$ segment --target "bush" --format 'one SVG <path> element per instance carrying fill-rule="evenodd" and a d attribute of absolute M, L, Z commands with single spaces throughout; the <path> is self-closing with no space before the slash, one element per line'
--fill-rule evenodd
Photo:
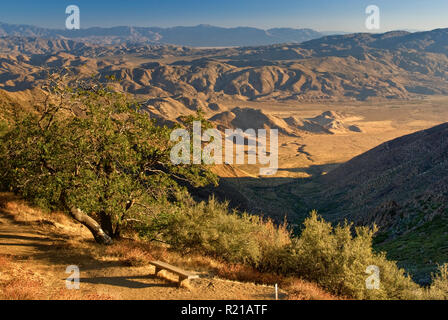
<path fill-rule="evenodd" d="M 165 213 L 161 213 L 148 224 L 150 225 L 140 230 L 146 237 L 153 238 L 157 235 L 177 249 L 186 252 L 195 251 L 222 258 L 227 261 L 235 263 L 236 262 L 259 266 L 267 260 L 270 252 L 287 244 L 290 240 L 289 233 L 283 228 L 278 228 L 270 221 L 263 221 L 261 217 L 229 211 L 227 203 L 220 203 L 213 198 L 206 202 L 196 203 L 186 200 L 184 204 L 176 208 L 171 208 Z"/>
<path fill-rule="evenodd" d="M 286 225 L 276 226 L 269 220 L 264 220 L 257 216 L 229 212 L 227 204 L 220 203 L 212 198 L 209 202 L 191 203 L 175 209 L 171 208 L 154 218 L 142 233 L 151 238 L 156 234 L 175 248 L 187 252 L 195 251 L 222 258 L 231 263 L 243 263 L 263 272 L 268 272 L 287 276 L 294 275 L 316 283 L 334 294 L 359 299 L 400 299 L 417 298 L 421 292 L 419 287 L 393 262 L 387 260 L 384 253 L 375 253 L 372 248 L 372 238 L 375 230 L 371 230 L 365 227 L 360 227 L 353 229 L 351 223 L 334 227 L 317 215 L 314 210 L 304 223 L 304 228 L 300 237 L 295 237 L 287 230 Z M 374 265 L 380 269 L 380 288 L 376 290 L 366 289 L 366 267 Z"/>
<path fill-rule="evenodd" d="M 426 298 L 428 299 L 441 300 L 448 300 L 448 264 L 443 264 L 445 265 L 440 266 L 437 273 L 432 275 L 432 284 L 428 290 Z"/>
<path fill-rule="evenodd" d="M 384 254 L 376 254 L 372 248 L 372 239 L 375 230 L 371 230 L 366 227 L 357 227 L 352 233 L 352 225 L 346 223 L 335 227 L 318 216 L 314 210 L 304 223 L 304 229 L 301 235 L 294 243 L 294 263 L 291 267 L 294 272 L 305 279 L 313 281 L 335 294 L 352 297 L 358 299 L 401 299 L 408 295 L 419 287 L 411 279 L 404 274 L 404 270 L 399 269 L 394 262 L 388 261 Z M 372 264 L 380 269 L 380 285 L 379 290 L 365 288 L 368 275 L 365 269 Z"/>

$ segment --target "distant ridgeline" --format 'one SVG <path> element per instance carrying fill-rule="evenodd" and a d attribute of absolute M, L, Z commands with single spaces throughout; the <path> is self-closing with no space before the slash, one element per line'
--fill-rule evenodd
<path fill-rule="evenodd" d="M 24 25 L 16 25 L 0 23 L 0 36 L 15 36 L 28 37 L 78 39 L 90 40 L 96 42 L 108 43 L 112 40 L 119 42 L 128 42 L 172 44 L 181 46 L 214 47 L 243 46 L 266 45 L 290 42 L 294 43 L 298 43 L 321 37 L 323 34 L 311 29 L 277 28 L 266 30 L 256 28 L 246 27 L 225 28 L 208 25 L 201 25 L 189 27 L 173 27 L 169 28 L 151 27 L 131 27 L 127 26 L 106 28 L 94 27 L 77 30 L 50 29 Z"/>
<path fill-rule="evenodd" d="M 46 72 L 69 68 L 80 77 L 91 77 L 92 73 L 97 74 L 103 79 L 107 76 L 113 76 L 120 81 L 118 85 L 125 91 L 153 99 L 163 99 L 164 105 L 183 104 L 185 110 L 199 107 L 201 102 L 214 103 L 222 97 L 256 101 L 288 101 L 292 102 L 332 100 L 409 99 L 424 95 L 448 95 L 448 28 L 419 33 L 393 32 L 382 34 L 356 34 L 328 36 L 304 42 L 287 38 L 281 41 L 290 43 L 255 47 L 258 37 L 250 36 L 250 40 L 232 43 L 246 47 L 216 48 L 217 43 L 201 43 L 212 48 L 204 49 L 182 46 L 162 44 L 164 39 L 169 43 L 180 43 L 158 36 L 151 39 L 149 29 L 121 27 L 107 29 L 93 28 L 77 31 L 79 36 L 65 37 L 63 30 L 60 35 L 56 31 L 31 27 L 18 27 L 1 24 L 0 29 L 0 41 L 1 69 L 4 76 L 0 78 L 0 89 L 15 91 L 29 89 L 39 85 L 39 81 L 45 78 Z M 200 27 L 163 29 L 188 40 L 183 34 L 191 32 L 193 39 L 227 39 L 220 36 L 197 37 L 192 35 L 213 32 L 216 28 L 207 26 Z M 278 35 L 280 31 L 276 29 L 262 34 Z M 310 31 L 312 38 L 318 36 Z M 232 33 L 234 29 L 223 30 Z"/>

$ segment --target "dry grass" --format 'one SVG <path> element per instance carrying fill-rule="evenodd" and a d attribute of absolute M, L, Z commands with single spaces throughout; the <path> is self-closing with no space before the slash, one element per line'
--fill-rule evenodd
<path fill-rule="evenodd" d="M 253 268 L 249 266 L 240 264 L 227 264 L 223 263 L 217 270 L 217 275 L 220 277 L 231 280 L 245 282 L 251 282 L 255 283 L 260 284 L 272 285 L 276 283 L 279 283 L 285 278 L 281 276 L 273 273 L 264 273 L 260 272 Z"/>
<path fill-rule="evenodd" d="M 272 273 L 260 272 L 249 266 L 238 264 L 222 264 L 218 270 L 218 275 L 223 278 L 243 282 L 250 282 L 260 284 L 272 285 L 277 284 L 288 293 L 288 299 L 293 300 L 335 300 L 339 298 L 328 293 L 315 284 L 300 279 L 295 277 L 287 277 Z"/>
<path fill-rule="evenodd" d="M 42 300 L 42 289 L 43 285 L 41 280 L 37 280 L 33 279 L 28 276 L 23 277 L 25 278 L 17 278 L 6 281 L 2 284 L 2 292 L 0 296 L 3 300 Z"/>
<path fill-rule="evenodd" d="M 0 255 L 0 271 L 1 269 L 5 269 L 6 270 L 9 266 L 11 261 L 11 257 L 10 259 L 9 255 Z"/>
<path fill-rule="evenodd" d="M 304 281 L 300 279 L 294 278 L 287 278 L 281 284 L 282 288 L 288 292 L 288 299 L 291 300 L 341 300 L 342 298 L 330 294 L 315 284 L 310 282 Z"/>
<path fill-rule="evenodd" d="M 136 267 L 148 265 L 149 262 L 154 259 L 147 246 L 135 241 L 127 240 L 123 240 L 121 241 L 116 241 L 113 245 L 106 247 L 104 253 L 108 256 L 116 257 L 126 265 Z"/>

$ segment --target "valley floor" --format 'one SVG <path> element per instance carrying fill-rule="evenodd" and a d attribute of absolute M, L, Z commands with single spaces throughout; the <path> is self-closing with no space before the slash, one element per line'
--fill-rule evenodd
<path fill-rule="evenodd" d="M 335 130 L 333 134 L 316 134 L 304 132 L 297 137 L 284 135 L 279 137 L 279 169 L 275 177 L 280 178 L 298 178 L 309 177 L 326 172 L 336 166 L 385 142 L 407 134 L 426 129 L 448 121 L 448 98 L 444 96 L 430 96 L 419 99 L 408 100 L 364 101 L 307 103 L 232 101 L 224 101 L 220 102 L 224 109 L 237 105 L 261 110 L 266 114 L 280 118 L 292 117 L 307 118 L 315 117 L 326 111 L 336 112 L 344 116 L 342 120 L 346 125 L 354 125 L 359 128 L 361 132 L 341 131 Z M 250 165 L 239 165 L 238 169 L 245 171 L 249 177 L 258 175 L 258 166 Z"/>
<path fill-rule="evenodd" d="M 443 96 L 434 96 L 413 100 L 404 100 L 304 103 L 256 102 L 248 101 L 241 103 L 232 100 L 219 102 L 226 108 L 238 105 L 261 110 L 266 114 L 280 118 L 291 117 L 311 118 L 330 110 L 344 116 L 342 120 L 346 125 L 355 125 L 361 132 L 337 131 L 332 134 L 323 134 L 303 133 L 298 136 L 279 135 L 279 167 L 276 175 L 262 177 L 258 175 L 261 165 L 234 165 L 232 169 L 224 168 L 215 169 L 216 173 L 246 196 L 254 207 L 247 209 L 256 213 L 260 212 L 281 222 L 286 215 L 291 224 L 300 224 L 304 217 L 313 208 L 301 203 L 302 196 L 320 189 L 313 178 L 328 172 L 345 162 L 385 142 L 411 133 L 429 128 L 448 121 L 448 98 Z"/>

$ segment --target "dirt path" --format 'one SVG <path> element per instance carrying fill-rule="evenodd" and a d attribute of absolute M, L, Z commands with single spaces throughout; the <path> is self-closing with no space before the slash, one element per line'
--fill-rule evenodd
<path fill-rule="evenodd" d="M 153 276 L 154 270 L 153 266 L 135 267 L 124 266 L 122 261 L 102 259 L 97 258 L 86 250 L 75 250 L 78 242 L 86 241 L 84 232 L 79 225 L 66 226 L 55 222 L 45 220 L 19 221 L 6 210 L 4 203 L 0 203 L 0 248 L 0 254 L 7 255 L 23 267 L 31 270 L 56 290 L 67 290 L 65 286 L 67 275 L 66 266 L 75 265 L 80 268 L 80 288 L 78 292 L 82 295 L 102 295 L 117 299 L 223 299 L 274 299 L 274 287 L 222 280 L 207 274 L 201 274 L 200 278 L 191 281 L 190 288 L 177 288 L 175 283 Z"/>

